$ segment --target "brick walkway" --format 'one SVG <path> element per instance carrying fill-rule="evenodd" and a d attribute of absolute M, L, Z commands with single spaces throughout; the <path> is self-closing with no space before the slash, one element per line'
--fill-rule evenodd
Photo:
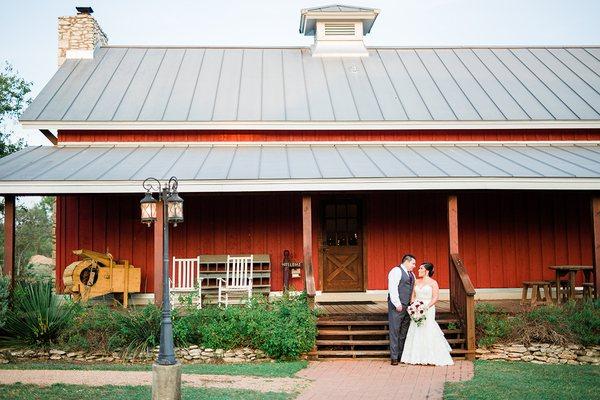
<path fill-rule="evenodd" d="M 473 376 L 473 364 L 468 361 L 457 361 L 454 366 L 446 367 L 422 366 L 411 366 L 400 364 L 396 366 L 391 366 L 388 361 L 363 361 L 345 360 L 343 361 L 326 361 L 312 362 L 308 368 L 299 372 L 297 376 L 314 380 L 313 384 L 306 390 L 302 392 L 298 399 L 325 399 L 329 400 L 342 399 L 346 400 L 363 399 L 380 399 L 384 400 L 393 399 L 443 399 L 444 382 L 453 381 L 470 380 Z"/>

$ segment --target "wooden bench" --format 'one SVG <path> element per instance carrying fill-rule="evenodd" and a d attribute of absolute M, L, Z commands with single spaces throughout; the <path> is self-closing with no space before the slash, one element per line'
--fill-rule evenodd
<path fill-rule="evenodd" d="M 199 278 L 202 289 L 203 304 L 217 302 L 219 284 L 217 280 L 226 278 L 227 258 L 228 254 L 222 255 L 199 255 L 199 262 L 200 269 Z M 253 278 L 252 293 L 262 293 L 266 295 L 270 294 L 271 280 L 271 264 L 269 254 L 253 254 Z M 249 256 L 249 254 L 229 254 L 232 256 Z"/>
<path fill-rule="evenodd" d="M 523 281 L 523 287 L 521 303 L 522 305 L 526 305 L 528 301 L 531 306 L 536 306 L 538 302 L 546 304 L 552 304 L 551 287 L 554 286 L 552 281 Z M 531 297 L 530 301 L 527 297 L 528 290 L 530 287 L 532 290 Z M 543 298 L 541 294 L 540 289 L 543 289 Z M 557 290 L 557 296 L 560 295 L 560 290 Z"/>

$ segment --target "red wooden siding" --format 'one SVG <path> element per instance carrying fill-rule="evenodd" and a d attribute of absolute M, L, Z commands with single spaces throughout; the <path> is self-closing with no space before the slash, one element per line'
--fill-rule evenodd
<path fill-rule="evenodd" d="M 175 227 L 171 227 L 169 247 L 171 256 L 182 257 L 194 257 L 200 254 L 216 254 L 241 253 L 270 254 L 272 267 L 272 290 L 281 290 L 283 283 L 281 264 L 284 250 L 289 249 L 295 259 L 301 261 L 302 253 L 301 196 L 293 194 L 244 196 L 203 196 L 184 194 L 185 222 Z M 62 272 L 65 266 L 78 259 L 71 252 L 75 249 L 86 248 L 101 252 L 110 252 L 116 258 L 129 260 L 134 266 L 142 268 L 142 292 L 153 292 L 153 229 L 139 222 L 139 205 L 141 196 L 58 196 L 57 229 L 57 279 L 62 290 Z M 303 280 L 295 279 L 291 282 L 298 290 L 303 288 Z"/>
<path fill-rule="evenodd" d="M 448 286 L 448 237 L 447 214 L 446 208 L 447 195 L 439 193 L 394 192 L 396 193 L 381 192 L 370 195 L 365 203 L 366 210 L 365 233 L 367 251 L 368 279 L 368 289 L 387 289 L 387 275 L 391 267 L 399 264 L 403 255 L 407 253 L 413 254 L 417 259 L 417 263 L 428 261 L 432 262 L 436 267 L 435 277 L 443 288 Z"/>
<path fill-rule="evenodd" d="M 592 242 L 590 200 L 589 194 L 573 192 L 489 192 L 485 193 L 466 193 L 458 195 L 460 253 L 476 288 L 520 287 L 523 280 L 554 279 L 554 273 L 548 266 L 565 264 L 592 265 Z"/>
<path fill-rule="evenodd" d="M 322 131 L 312 130 L 275 130 L 271 131 L 261 130 L 232 131 L 218 130 L 205 130 L 171 131 L 147 130 L 122 131 L 114 130 L 60 130 L 58 134 L 58 142 L 234 142 L 297 141 L 516 141 L 527 140 L 531 141 L 564 140 L 600 140 L 600 129 L 564 129 L 542 130 L 510 129 L 492 129 L 488 130 L 374 130 L 349 131 L 345 130 L 326 130 Z"/>
<path fill-rule="evenodd" d="M 588 265 L 592 264 L 592 244 L 590 194 L 577 192 L 495 192 L 458 192 L 459 249 L 474 284 L 477 288 L 520 287 L 522 280 L 553 279 L 553 273 L 547 266 L 567 263 Z M 272 291 L 281 290 L 283 282 L 281 264 L 283 250 L 289 249 L 296 260 L 302 260 L 302 227 L 301 194 L 285 193 L 248 195 L 185 195 L 185 222 L 171 229 L 170 252 L 173 257 L 193 257 L 199 254 L 264 253 L 270 254 L 272 265 Z M 404 253 L 413 253 L 419 262 L 429 260 L 436 266 L 436 275 L 441 287 L 448 287 L 448 254 L 447 193 L 429 192 L 375 192 L 355 195 L 361 198 L 364 209 L 365 262 L 368 267 L 367 289 L 386 289 L 388 270 L 398 263 Z M 142 291 L 153 292 L 153 229 L 139 223 L 139 203 L 140 196 L 62 196 L 57 199 L 57 281 L 62 283 L 61 273 L 65 266 L 77 258 L 70 252 L 74 249 L 87 248 L 102 252 L 109 251 L 118 259 L 128 259 L 136 266 L 142 268 Z M 318 291 L 319 274 L 318 233 L 320 228 L 319 195 L 313 197 L 313 261 Z M 291 283 L 298 289 L 303 288 L 303 279 L 296 279 Z"/>
<path fill-rule="evenodd" d="M 62 272 L 66 266 L 79 258 L 72 254 L 72 250 L 85 248 L 100 252 L 110 252 L 116 259 L 128 259 L 134 266 L 142 268 L 142 291 L 153 292 L 153 271 L 151 267 L 153 252 L 153 237 L 152 230 L 139 222 L 139 197 L 125 196 L 108 196 L 100 195 L 76 196 L 57 196 L 57 262 L 56 277 L 61 291 L 62 287 Z"/>

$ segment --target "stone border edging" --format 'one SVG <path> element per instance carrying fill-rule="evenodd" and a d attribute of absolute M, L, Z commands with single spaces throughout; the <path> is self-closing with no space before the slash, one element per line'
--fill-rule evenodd
<path fill-rule="evenodd" d="M 476 351 L 477 359 L 484 360 L 522 361 L 540 364 L 600 365 L 600 346 L 594 346 L 586 347 L 574 344 L 563 346 L 553 345 L 542 343 L 533 343 L 529 346 L 515 343 L 510 343 L 506 344 L 495 344 L 488 348 L 478 348 Z"/>
<path fill-rule="evenodd" d="M 111 353 L 78 351 L 70 352 L 58 349 L 45 350 L 21 349 L 0 348 L 0 364 L 8 364 L 13 358 L 22 361 L 30 360 L 43 361 L 57 361 L 61 360 L 82 363 L 104 362 L 109 363 L 137 363 L 144 364 L 155 359 L 158 353 L 158 346 L 152 352 L 142 353 L 136 356 L 123 356 L 118 350 Z M 175 348 L 176 356 L 183 364 L 212 363 L 232 363 L 265 362 L 274 361 L 266 355 L 263 351 L 251 349 L 247 347 L 229 350 L 205 348 L 197 345 L 193 345 L 186 348 Z"/>

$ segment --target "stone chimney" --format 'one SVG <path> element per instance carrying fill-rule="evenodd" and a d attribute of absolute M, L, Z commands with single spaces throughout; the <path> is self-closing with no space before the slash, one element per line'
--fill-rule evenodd
<path fill-rule="evenodd" d="M 58 66 L 62 65 L 66 59 L 72 59 L 93 58 L 93 54 L 96 47 L 108 44 L 108 38 L 92 15 L 93 11 L 91 7 L 76 7 L 77 13 L 75 16 L 66 16 L 58 18 Z"/>

